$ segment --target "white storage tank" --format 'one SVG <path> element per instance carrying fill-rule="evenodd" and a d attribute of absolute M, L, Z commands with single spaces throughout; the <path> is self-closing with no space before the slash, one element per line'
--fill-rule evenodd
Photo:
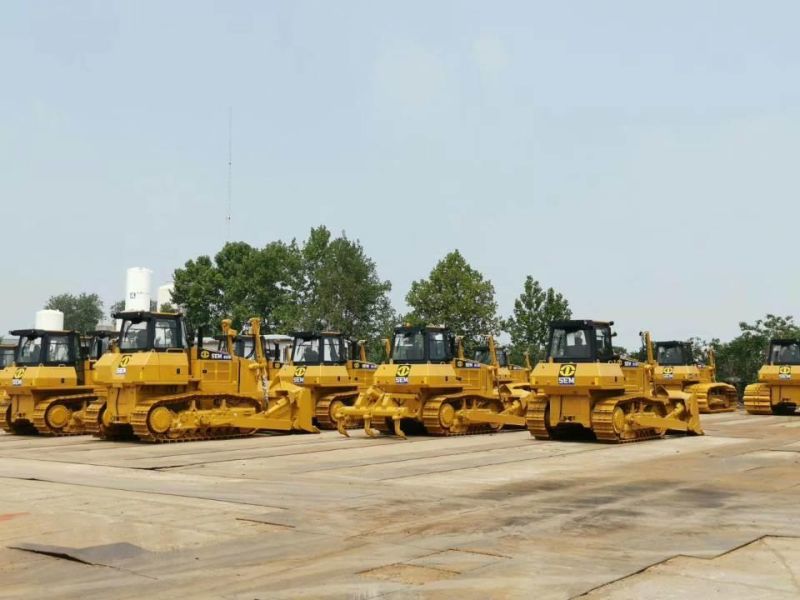
<path fill-rule="evenodd" d="M 158 310 L 162 310 L 162 307 L 167 304 L 173 305 L 172 292 L 173 294 L 174 286 L 171 282 L 170 284 L 165 284 L 159 287 L 157 291 L 157 304 Z"/>
<path fill-rule="evenodd" d="M 152 270 L 141 267 L 132 267 L 127 269 L 125 307 L 125 311 L 149 311 L 151 299 L 151 286 Z"/>
<path fill-rule="evenodd" d="M 57 310 L 44 309 L 36 312 L 35 317 L 35 323 L 34 328 L 37 329 L 49 331 L 61 331 L 64 327 L 64 313 Z"/>

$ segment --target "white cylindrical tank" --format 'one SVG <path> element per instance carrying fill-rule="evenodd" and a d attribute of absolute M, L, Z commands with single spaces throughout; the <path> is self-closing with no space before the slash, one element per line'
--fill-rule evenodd
<path fill-rule="evenodd" d="M 171 283 L 159 286 L 157 293 L 157 305 L 160 311 L 165 304 L 173 304 L 172 294 L 175 286 Z"/>
<path fill-rule="evenodd" d="M 127 270 L 126 284 L 125 311 L 149 311 L 151 299 L 151 286 L 152 270 L 141 267 L 132 267 Z"/>
<path fill-rule="evenodd" d="M 44 309 L 36 312 L 35 317 L 35 323 L 34 328 L 37 329 L 49 331 L 61 331 L 64 327 L 64 313 L 57 310 Z"/>

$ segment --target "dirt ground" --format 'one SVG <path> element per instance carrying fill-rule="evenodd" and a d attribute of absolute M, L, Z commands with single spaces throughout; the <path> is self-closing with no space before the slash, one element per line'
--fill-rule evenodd
<path fill-rule="evenodd" d="M 680 437 L 616 446 L 592 443 L 535 441 L 524 431 L 451 438 L 369 439 L 357 431 L 349 440 L 333 432 L 163 445 L 98 441 L 89 437 L 47 438 L 0 435 L 0 598 L 381 598 L 642 598 L 800 598 L 800 418 L 728 414 L 704 416 L 705 437 Z"/>

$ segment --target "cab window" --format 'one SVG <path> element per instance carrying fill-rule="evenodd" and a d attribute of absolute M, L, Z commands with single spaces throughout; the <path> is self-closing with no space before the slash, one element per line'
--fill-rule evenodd
<path fill-rule="evenodd" d="M 398 361 L 421 361 L 425 359 L 424 344 L 424 334 L 418 330 L 413 332 L 399 332 L 395 334 L 392 355 L 393 360 Z"/>
<path fill-rule="evenodd" d="M 298 363 L 318 363 L 320 360 L 320 339 L 296 339 L 295 342 L 292 357 L 293 362 Z"/>
<path fill-rule="evenodd" d="M 135 321 L 127 320 L 123 323 L 119 346 L 121 351 L 127 351 L 148 350 L 148 320 Z"/>
<path fill-rule="evenodd" d="M 784 365 L 793 365 L 800 364 L 800 343 L 796 342 L 772 344 L 770 360 L 771 364 Z"/>
<path fill-rule="evenodd" d="M 448 359 L 447 346 L 447 339 L 444 332 L 432 332 L 429 333 L 430 361 L 445 361 Z"/>
<path fill-rule="evenodd" d="M 42 338 L 38 336 L 32 336 L 20 340 L 17 354 L 16 363 L 20 365 L 36 365 L 40 364 L 42 352 Z"/>
<path fill-rule="evenodd" d="M 173 319 L 156 319 L 154 325 L 154 349 L 179 348 L 178 322 Z"/>
<path fill-rule="evenodd" d="M 599 358 L 611 358 L 613 351 L 612 341 L 610 328 L 600 327 L 595 330 L 596 351 Z"/>
<path fill-rule="evenodd" d="M 555 359 L 568 359 L 591 358 L 591 351 L 589 343 L 590 337 L 593 333 L 591 329 L 584 329 L 570 330 L 559 328 L 553 330 L 553 333 L 550 350 L 550 356 Z"/>
<path fill-rule="evenodd" d="M 339 338 L 324 337 L 323 340 L 323 362 L 341 362 L 341 357 L 339 343 Z"/>

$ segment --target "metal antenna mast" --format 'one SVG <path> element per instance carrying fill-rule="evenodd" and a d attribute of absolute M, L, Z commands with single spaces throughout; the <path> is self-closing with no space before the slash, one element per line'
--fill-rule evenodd
<path fill-rule="evenodd" d="M 232 202 L 232 107 L 229 107 L 228 116 L 228 166 L 227 191 L 226 231 L 227 229 L 226 241 L 231 241 L 231 224 Z"/>

